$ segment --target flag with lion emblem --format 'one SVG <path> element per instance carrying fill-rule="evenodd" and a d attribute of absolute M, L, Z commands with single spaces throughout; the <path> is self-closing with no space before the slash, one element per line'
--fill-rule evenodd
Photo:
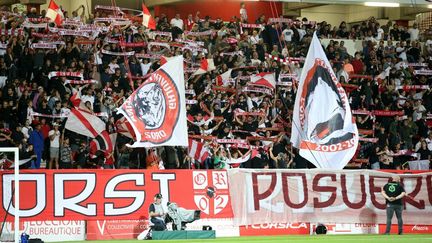
<path fill-rule="evenodd" d="M 183 64 L 183 56 L 176 56 L 170 60 L 149 76 L 149 78 L 137 89 L 131 94 L 118 110 L 128 120 L 134 131 L 136 136 L 136 140 L 132 147 L 176 146 L 188 146 L 188 140 L 186 118 L 185 91 Z"/>
<path fill-rule="evenodd" d="M 358 130 L 352 116 L 348 98 L 342 86 L 338 81 L 315 33 L 314 35 L 305 62 L 302 72 L 296 97 L 293 115 L 293 123 L 291 135 L 291 139 L 293 146 L 299 149 L 300 155 L 312 163 L 318 168 L 341 169 L 345 167 L 355 154 L 358 143 Z"/>

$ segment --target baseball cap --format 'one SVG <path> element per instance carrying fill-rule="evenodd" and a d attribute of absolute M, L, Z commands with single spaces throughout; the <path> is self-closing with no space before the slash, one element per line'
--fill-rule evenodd
<path fill-rule="evenodd" d="M 155 198 L 160 199 L 162 199 L 162 194 L 158 193 L 155 195 Z"/>

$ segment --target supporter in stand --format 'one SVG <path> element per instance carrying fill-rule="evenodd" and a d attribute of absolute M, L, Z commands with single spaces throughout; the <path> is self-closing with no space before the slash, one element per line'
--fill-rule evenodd
<path fill-rule="evenodd" d="M 389 22 L 382 26 L 372 17 L 358 25 L 348 25 L 345 21 L 333 27 L 324 21 L 319 23 L 304 18 L 300 20 L 267 18 L 263 14 L 251 25 L 244 3 L 240 3 L 240 15 L 225 23 L 211 15 L 202 19 L 199 12 L 182 20 L 179 13 L 169 20 L 165 14 L 156 17 L 158 32 L 149 31 L 135 21 L 115 27 L 110 21 L 100 21 L 92 17 L 83 20 L 84 5 L 77 9 L 69 20 L 93 24 L 82 26 L 99 31 L 94 40 L 86 35 L 91 33 L 73 25 L 63 27 L 76 30 L 78 35 L 57 35 L 52 25 L 46 29 L 34 27 L 43 20 L 37 12 L 30 12 L 31 22 L 21 15 L 0 11 L 0 19 L 7 19 L 0 24 L 0 126 L 5 128 L 0 134 L 0 146 L 19 144 L 26 137 L 37 155 L 35 167 L 39 168 L 42 159 L 47 161 L 56 148 L 56 141 L 49 138 L 51 121 L 58 119 L 59 126 L 63 128 L 72 107 L 79 107 L 100 116 L 106 124 L 106 132 L 118 134 L 113 151 L 100 151 L 92 157 L 87 148 L 93 139 L 68 131 L 62 134 L 69 141 L 71 151 L 80 168 L 110 168 L 114 166 L 124 168 L 212 168 L 225 169 L 232 166 L 227 162 L 252 149 L 256 155 L 238 166 L 250 168 L 304 168 L 313 167 L 294 150 L 287 139 L 282 139 L 291 129 L 291 116 L 302 64 L 314 31 L 323 39 L 334 38 L 324 48 L 340 81 L 346 90 L 362 137 L 358 154 L 352 162 L 367 161 L 372 169 L 401 167 L 408 160 L 415 160 L 411 153 L 420 149 L 417 145 L 424 137 L 429 152 L 432 148 L 430 131 L 432 103 L 431 78 L 430 74 L 432 42 L 415 24 L 410 28 Z M 187 155 L 184 148 L 130 149 L 124 145 L 131 142 L 131 136 L 125 136 L 118 127 L 119 118 L 115 111 L 139 84 L 145 80 L 145 76 L 160 67 L 163 56 L 168 58 L 182 53 L 187 67 L 185 76 L 187 93 L 188 132 L 192 139 L 204 144 L 210 156 L 202 162 Z M 262 72 L 274 72 L 277 84 L 275 89 L 252 89 L 248 84 L 249 76 Z M 203 75 L 191 76 L 204 56 L 213 59 L 216 69 Z M 82 73 L 84 80 L 96 80 L 85 85 L 72 82 L 82 78 L 70 77 L 48 77 L 52 71 Z M 363 41 L 363 48 L 354 52 L 348 48 L 347 41 Z M 110 16 L 111 11 L 98 9 L 94 13 L 95 17 Z M 135 51 L 137 55 L 124 58 L 116 53 Z M 47 168 L 58 167 L 54 155 Z M 121 40 L 134 45 L 125 47 L 120 46 Z M 46 50 L 42 43 L 56 46 Z M 428 151 L 421 150 L 424 158 Z M 235 144 L 241 144 L 240 148 L 233 148 Z M 123 162 L 129 157 L 130 163 Z"/>

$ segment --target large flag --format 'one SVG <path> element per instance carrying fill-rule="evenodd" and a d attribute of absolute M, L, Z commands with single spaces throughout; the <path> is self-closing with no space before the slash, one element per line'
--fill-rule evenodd
<path fill-rule="evenodd" d="M 204 143 L 201 143 L 195 140 L 191 139 L 189 139 L 188 155 L 196 160 L 201 162 L 208 158 L 210 154 L 209 150 L 205 147 Z"/>
<path fill-rule="evenodd" d="M 337 79 L 316 35 L 314 34 L 305 62 L 302 72 L 296 97 L 293 115 L 293 122 L 291 136 L 291 140 L 294 146 L 300 150 L 300 155 L 312 163 L 318 168 L 340 169 L 344 168 L 354 155 L 358 144 L 358 132 L 355 121 L 352 117 L 348 99 L 346 93 Z"/>
<path fill-rule="evenodd" d="M 385 80 L 388 76 L 389 78 L 391 67 L 388 67 L 387 69 L 383 71 L 378 75 L 375 78 L 376 82 L 377 81 Z"/>
<path fill-rule="evenodd" d="M 213 59 L 202 59 L 200 63 L 200 67 L 192 76 L 203 74 L 214 70 L 216 69 Z"/>
<path fill-rule="evenodd" d="M 63 21 L 64 17 L 63 13 L 59 6 L 53 1 L 55 0 L 51 0 L 45 17 L 50 19 L 51 21 L 56 23 L 57 26 L 61 26 Z"/>
<path fill-rule="evenodd" d="M 105 130 L 106 126 L 104 122 L 101 119 L 94 115 L 81 109 L 73 108 L 65 124 L 65 128 L 76 133 L 89 137 L 94 138 L 100 134 L 101 132 Z"/>
<path fill-rule="evenodd" d="M 114 151 L 115 143 L 117 135 L 116 133 L 110 134 L 105 130 L 99 134 L 90 142 L 90 146 L 89 153 L 92 158 L 96 158 L 97 151 L 101 151 L 105 154 L 110 154 Z"/>
<path fill-rule="evenodd" d="M 219 86 L 228 86 L 229 82 L 232 78 L 231 77 L 232 69 L 230 69 L 225 72 L 221 74 L 216 77 L 216 85 Z"/>
<path fill-rule="evenodd" d="M 143 2 L 142 6 L 143 12 L 143 23 L 142 21 L 143 26 L 144 26 L 150 29 L 155 30 L 156 28 L 156 22 L 154 18 L 151 15 L 149 11 Z"/>
<path fill-rule="evenodd" d="M 136 136 L 136 140 L 132 147 L 176 146 L 188 146 L 185 95 L 184 73 L 183 66 L 183 56 L 176 56 L 150 75 L 148 79 L 133 93 L 127 99 L 118 110 L 128 120 L 134 131 Z"/>
<path fill-rule="evenodd" d="M 116 123 L 117 132 L 125 136 L 130 138 L 135 139 L 135 133 L 131 125 L 128 120 L 124 117 L 121 117 Z"/>
<path fill-rule="evenodd" d="M 252 75 L 249 84 L 251 85 L 263 87 L 271 89 L 274 89 L 276 85 L 275 75 L 274 73 L 264 72 L 263 73 L 259 73 L 255 75 Z"/>

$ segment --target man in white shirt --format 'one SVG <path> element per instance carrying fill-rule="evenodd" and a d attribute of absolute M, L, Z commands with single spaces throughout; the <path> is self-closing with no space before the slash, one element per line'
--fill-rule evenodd
<path fill-rule="evenodd" d="M 379 23 L 376 24 L 377 28 L 377 33 L 376 40 L 379 41 L 383 40 L 384 35 L 384 31 L 379 24 Z"/>
<path fill-rule="evenodd" d="M 176 18 L 171 19 L 170 24 L 173 27 L 178 27 L 179 29 L 183 30 L 183 28 L 184 24 L 182 19 L 180 18 L 180 14 L 176 14 L 175 17 Z"/>
<path fill-rule="evenodd" d="M 294 34 L 293 30 L 290 29 L 290 28 L 286 28 L 288 29 L 283 30 L 282 35 L 285 41 L 287 42 L 291 42 L 292 40 L 292 38 Z"/>
<path fill-rule="evenodd" d="M 89 106 L 88 108 L 92 108 L 89 110 L 93 110 L 93 105 L 95 101 L 95 97 L 93 93 L 93 90 L 89 88 L 88 88 L 85 93 L 81 97 L 81 102 L 86 105 L 87 101 Z"/>
<path fill-rule="evenodd" d="M 413 121 L 416 121 L 421 119 L 423 115 L 426 111 L 426 109 L 422 104 L 421 100 L 416 100 L 416 102 L 413 108 L 414 108 L 413 117 Z"/>
<path fill-rule="evenodd" d="M 55 163 L 55 168 L 58 169 L 59 169 L 59 158 L 60 138 L 60 134 L 61 134 L 58 128 L 59 128 L 59 124 L 55 123 L 53 123 L 53 130 L 49 131 L 50 147 L 50 154 L 49 169 L 52 169 L 53 163 Z"/>
<path fill-rule="evenodd" d="M 417 41 L 419 37 L 419 28 L 418 30 L 417 25 L 418 24 L 414 23 L 412 28 L 409 29 L 408 32 L 410 35 L 410 40 L 413 41 Z"/>
<path fill-rule="evenodd" d="M 85 7 L 84 5 L 80 5 L 76 10 L 72 12 L 72 20 L 75 21 L 79 21 L 83 22 L 84 21 L 85 13 Z M 82 12 L 81 15 L 78 15 L 78 11 L 82 8 Z"/>
<path fill-rule="evenodd" d="M 255 45 L 258 44 L 261 38 L 260 37 L 257 30 L 253 30 L 252 34 L 253 35 L 249 37 L 249 40 L 251 45 Z"/>
<path fill-rule="evenodd" d="M 109 67 L 109 74 L 114 74 L 116 69 L 121 67 L 119 65 L 117 62 L 117 58 L 114 57 L 108 65 Z"/>
<path fill-rule="evenodd" d="M 432 151 L 432 132 L 429 132 L 429 135 L 425 140 L 427 144 L 428 149 L 431 151 Z"/>
<path fill-rule="evenodd" d="M 242 3 L 240 5 L 240 14 L 241 22 L 247 22 L 248 17 L 247 14 L 247 10 L 245 9 L 245 5 L 246 4 Z"/>
<path fill-rule="evenodd" d="M 299 40 L 301 41 L 306 34 L 306 25 L 303 24 L 301 27 L 302 28 L 297 28 L 299 35 Z"/>

